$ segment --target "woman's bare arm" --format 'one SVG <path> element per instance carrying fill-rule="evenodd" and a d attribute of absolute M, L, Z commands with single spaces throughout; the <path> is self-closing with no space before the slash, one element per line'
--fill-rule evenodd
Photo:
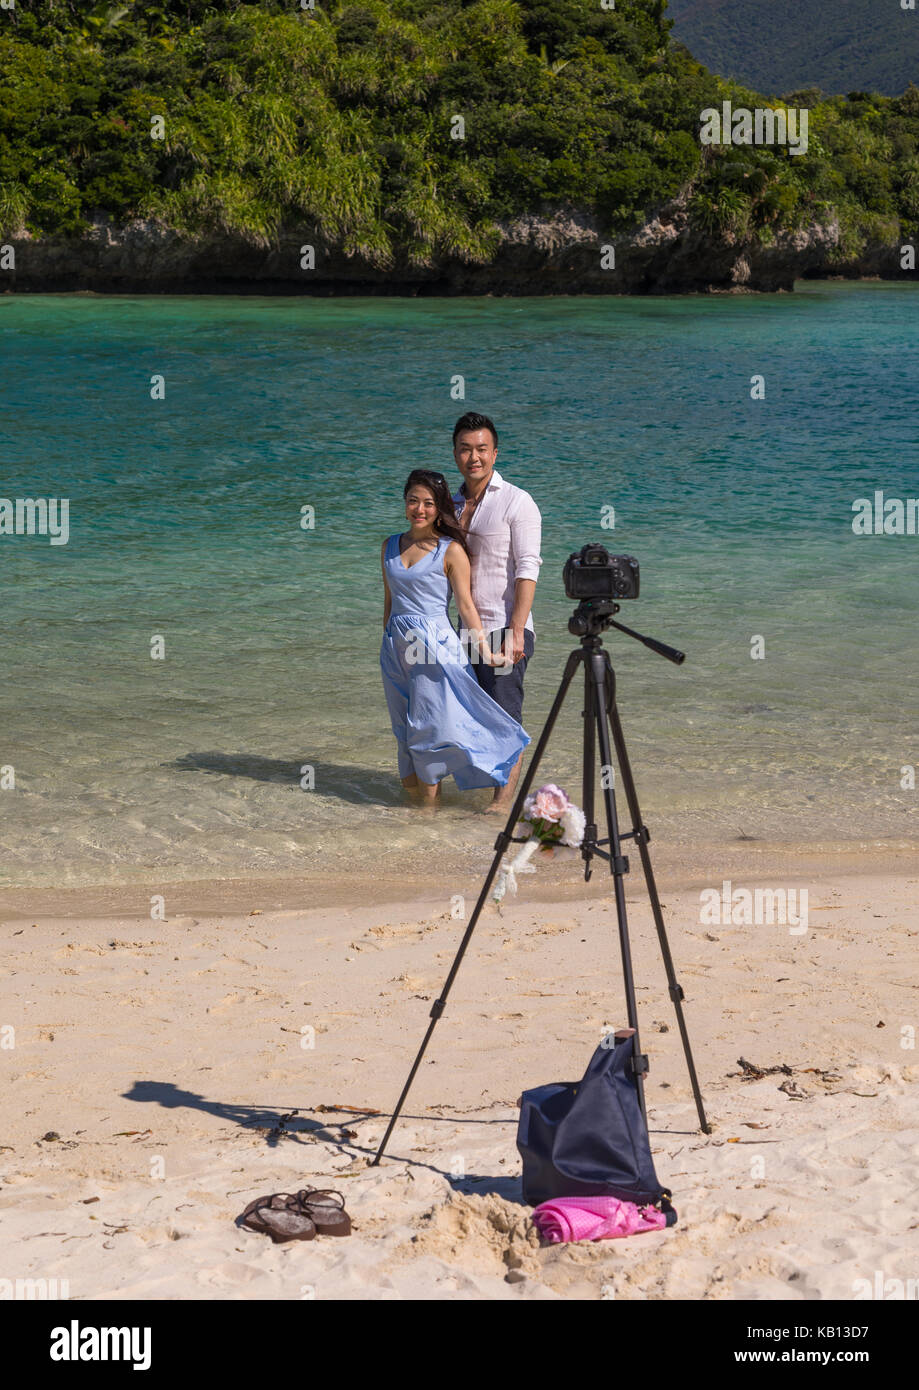
<path fill-rule="evenodd" d="M 392 599 L 386 574 L 385 561 L 385 554 L 387 542 L 388 541 L 384 540 L 381 549 L 381 562 L 384 590 L 384 608 L 383 623 L 384 631 L 391 614 Z"/>
<path fill-rule="evenodd" d="M 471 565 L 467 553 L 458 542 L 452 541 L 447 548 L 444 564 L 444 569 L 453 589 L 462 629 L 469 632 L 474 646 L 487 665 L 504 665 L 506 660 L 502 655 L 494 656 L 488 647 L 479 614 L 472 599 L 471 588 Z"/>

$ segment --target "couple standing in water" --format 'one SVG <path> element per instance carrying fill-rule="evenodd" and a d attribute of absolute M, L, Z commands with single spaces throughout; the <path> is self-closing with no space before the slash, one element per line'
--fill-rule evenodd
<path fill-rule="evenodd" d="M 453 433 L 453 455 L 464 482 L 453 496 L 442 473 L 413 469 L 403 489 L 409 531 L 387 537 L 381 552 L 384 593 L 384 630 L 380 656 L 385 695 L 398 750 L 398 769 L 403 786 L 426 805 L 436 805 L 442 779 L 450 774 L 462 790 L 494 788 L 490 811 L 507 814 L 513 802 L 523 749 L 531 742 L 521 724 L 524 673 L 535 644 L 531 609 L 540 565 L 541 515 L 531 496 L 502 477 L 495 468 L 498 438 L 493 422 L 471 411 L 458 420 Z M 465 643 L 452 625 L 447 607 L 454 596 Z"/>

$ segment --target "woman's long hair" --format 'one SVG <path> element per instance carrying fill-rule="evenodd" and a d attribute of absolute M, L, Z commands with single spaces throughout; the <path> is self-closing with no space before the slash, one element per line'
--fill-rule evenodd
<path fill-rule="evenodd" d="M 469 550 L 464 532 L 458 522 L 452 497 L 445 477 L 441 473 L 423 469 L 414 469 L 410 474 L 404 486 L 403 495 L 405 499 L 413 486 L 420 485 L 429 490 L 433 496 L 437 510 L 434 526 L 435 532 L 458 542 L 469 555 Z"/>

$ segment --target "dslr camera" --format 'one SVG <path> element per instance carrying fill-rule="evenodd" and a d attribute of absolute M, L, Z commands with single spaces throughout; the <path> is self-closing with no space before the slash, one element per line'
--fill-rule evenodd
<path fill-rule="evenodd" d="M 571 554 L 565 564 L 563 573 L 566 595 L 570 598 L 580 600 L 620 600 L 637 598 L 639 593 L 639 565 L 636 558 L 626 555 L 610 555 L 604 546 L 597 544 L 586 544 L 580 551 Z"/>

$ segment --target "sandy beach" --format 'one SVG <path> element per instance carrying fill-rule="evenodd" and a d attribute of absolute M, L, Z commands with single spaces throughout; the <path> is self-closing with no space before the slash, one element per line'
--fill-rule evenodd
<path fill-rule="evenodd" d="M 610 877 L 598 869 L 585 885 L 578 860 L 543 864 L 498 911 L 488 904 L 382 1166 L 368 1166 L 386 1119 L 397 1098 L 463 929 L 456 898 L 471 912 L 480 880 L 437 886 L 424 873 L 322 884 L 183 885 L 165 893 L 165 920 L 151 920 L 136 889 L 63 894 L 5 893 L 0 903 L 3 943 L 2 1063 L 8 1101 L 0 1157 L 0 1275 L 40 1281 L 69 1299 L 859 1299 L 878 1280 L 914 1280 L 919 1267 L 917 1067 L 919 879 L 912 850 L 864 846 L 842 853 L 738 844 L 697 856 L 666 850 L 654 858 L 711 1135 L 700 1132 L 638 863 L 627 887 L 643 1048 L 652 1059 L 647 1094 L 654 1161 L 680 1215 L 676 1228 L 615 1241 L 541 1247 L 520 1194 L 516 1099 L 526 1086 L 579 1077 L 606 1027 L 626 1023 Z M 342 1190 L 355 1227 L 350 1239 L 276 1245 L 234 1223 L 253 1196 L 310 1186 Z M 703 924 L 699 892 L 728 878 L 736 885 L 779 884 L 809 889 L 808 926 Z"/>

